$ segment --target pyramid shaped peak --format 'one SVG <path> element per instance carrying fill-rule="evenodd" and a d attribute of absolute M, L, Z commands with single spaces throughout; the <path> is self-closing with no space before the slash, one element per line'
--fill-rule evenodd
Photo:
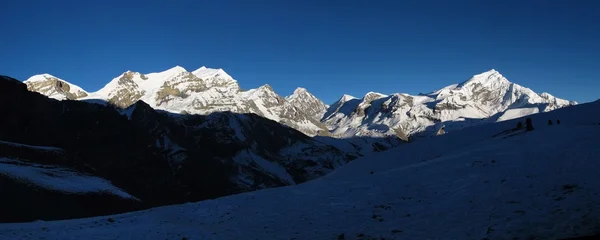
<path fill-rule="evenodd" d="M 188 71 L 184 68 L 178 65 L 176 65 L 176 66 L 169 69 L 163 72 L 184 72 Z"/>
<path fill-rule="evenodd" d="M 260 85 L 259 89 L 264 90 L 274 91 L 272 87 L 268 84 L 265 84 L 261 86 Z"/>
<path fill-rule="evenodd" d="M 313 96 L 306 88 L 301 87 L 297 87 L 294 91 L 292 95 L 288 97 L 296 97 L 304 95 Z"/>
<path fill-rule="evenodd" d="M 297 87 L 294 91 L 294 93 L 306 93 L 308 92 L 306 88 L 301 87 Z"/>
<path fill-rule="evenodd" d="M 205 66 L 203 66 L 191 72 L 193 74 L 201 79 L 205 79 L 215 77 L 233 79 L 232 77 L 221 68 L 214 69 L 212 68 L 208 68 Z"/>
<path fill-rule="evenodd" d="M 465 86 L 475 84 L 490 85 L 494 85 L 504 83 L 510 83 L 505 77 L 496 70 L 492 69 L 472 76 L 469 80 L 463 82 L 457 85 L 457 87 L 461 88 Z"/>
<path fill-rule="evenodd" d="M 503 76 L 498 71 L 494 69 L 490 69 L 490 70 L 474 75 L 473 77 L 484 77 L 489 78 L 493 76 Z"/>
<path fill-rule="evenodd" d="M 287 100 L 300 99 L 316 99 L 320 101 L 317 97 L 312 94 L 305 88 L 301 87 L 297 87 L 294 91 L 292 95 L 286 97 Z"/>
<path fill-rule="evenodd" d="M 346 102 L 354 99 L 358 99 L 357 98 L 348 94 L 344 94 L 338 101 L 339 102 Z"/>

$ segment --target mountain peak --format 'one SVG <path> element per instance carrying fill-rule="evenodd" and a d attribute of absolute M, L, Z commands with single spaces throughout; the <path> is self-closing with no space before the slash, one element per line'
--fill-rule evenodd
<path fill-rule="evenodd" d="M 171 68 L 165 71 L 162 72 L 184 72 L 188 71 L 184 68 L 178 65 L 176 66 Z"/>
<path fill-rule="evenodd" d="M 49 74 L 45 73 L 32 76 L 24 82 L 27 86 L 28 90 L 41 93 L 51 98 L 59 100 L 64 100 L 68 99 L 72 100 L 88 96 L 87 92 L 78 86 L 61 79 Z"/>
<path fill-rule="evenodd" d="M 492 69 L 485 72 L 474 75 L 469 79 L 457 85 L 458 88 L 461 88 L 470 85 L 476 84 L 480 84 L 484 86 L 488 86 L 492 87 L 496 86 L 500 84 L 506 84 L 511 83 L 505 77 L 496 70 Z"/>
<path fill-rule="evenodd" d="M 299 87 L 295 89 L 292 95 L 285 97 L 286 101 L 290 102 L 293 105 L 311 117 L 315 120 L 319 121 L 323 116 L 327 110 L 328 106 L 315 96 L 308 92 L 306 88 Z"/>
<path fill-rule="evenodd" d="M 346 94 L 345 94 L 337 101 L 340 102 L 346 102 L 353 99 L 356 99 L 356 97 Z"/>
<path fill-rule="evenodd" d="M 307 91 L 306 89 L 301 87 L 297 87 L 293 92 L 291 95 L 285 97 L 286 100 L 289 101 L 293 101 L 295 99 L 300 97 L 301 96 L 306 95 Z"/>
<path fill-rule="evenodd" d="M 23 82 L 25 82 L 25 83 L 29 82 L 44 81 L 48 79 L 57 79 L 62 80 L 52 75 L 47 73 L 42 73 L 44 74 L 39 74 L 32 76 Z"/>
<path fill-rule="evenodd" d="M 364 97 L 364 98 L 377 97 L 386 97 L 387 95 L 381 93 L 375 92 L 371 92 L 373 91 L 366 93 Z"/>
<path fill-rule="evenodd" d="M 294 91 L 292 95 L 285 97 L 286 100 L 292 102 L 292 103 L 297 102 L 308 102 L 306 101 L 314 102 L 318 102 L 318 105 L 321 105 L 326 106 L 322 101 L 312 94 L 306 89 L 301 87 L 297 87 Z"/>
<path fill-rule="evenodd" d="M 274 91 L 272 87 L 268 84 L 266 84 L 259 87 L 260 90 L 267 90 L 272 92 Z"/>
<path fill-rule="evenodd" d="M 502 76 L 497 70 L 493 69 L 487 71 L 474 75 L 473 78 L 477 77 L 486 79 L 487 80 L 491 79 L 495 77 L 502 77 Z"/>
<path fill-rule="evenodd" d="M 221 68 L 215 69 L 203 66 L 191 72 L 197 77 L 206 80 L 206 79 L 218 77 L 224 79 L 232 80 L 234 79 Z"/>
<path fill-rule="evenodd" d="M 296 95 L 308 93 L 307 89 L 301 87 L 297 87 L 294 91 L 293 94 Z"/>
<path fill-rule="evenodd" d="M 500 73 L 498 71 L 493 68 L 485 72 L 481 73 L 482 74 L 491 74 Z"/>

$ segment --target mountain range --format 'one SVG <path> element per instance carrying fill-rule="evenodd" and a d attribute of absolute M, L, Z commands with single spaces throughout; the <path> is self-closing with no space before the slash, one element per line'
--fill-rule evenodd
<path fill-rule="evenodd" d="M 511 82 L 494 69 L 473 76 L 469 79 L 460 83 L 447 86 L 431 93 L 414 95 L 399 93 L 388 95 L 374 92 L 370 92 L 360 99 L 346 94 L 329 106 L 302 87 L 297 88 L 292 95 L 285 97 L 279 95 L 267 84 L 255 89 L 242 90 L 237 81 L 222 69 L 214 69 L 203 67 L 188 73 L 183 67 L 177 66 L 162 72 L 144 74 L 137 72 L 128 71 L 111 80 L 107 85 L 95 92 L 89 92 L 74 84 L 48 74 L 36 75 L 25 81 L 29 90 L 38 92 L 52 98 L 98 102 L 106 102 L 124 109 L 139 101 L 143 101 L 153 108 L 179 114 L 209 114 L 215 112 L 231 111 L 237 113 L 253 113 L 296 129 L 309 136 L 332 136 L 338 138 L 350 138 L 358 136 L 383 137 L 398 137 L 405 140 L 438 134 L 484 123 L 507 120 L 541 112 L 546 112 L 578 103 L 557 98 L 547 93 L 539 94 L 530 89 Z"/>

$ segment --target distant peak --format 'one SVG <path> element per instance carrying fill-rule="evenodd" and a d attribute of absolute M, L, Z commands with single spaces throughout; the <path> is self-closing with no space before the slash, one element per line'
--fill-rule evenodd
<path fill-rule="evenodd" d="M 307 89 L 301 87 L 297 87 L 294 91 L 295 96 L 296 95 L 301 94 L 308 93 Z"/>
<path fill-rule="evenodd" d="M 210 68 L 205 67 L 207 66 L 203 66 L 191 72 L 194 74 L 194 75 L 202 79 L 212 78 L 217 76 L 221 78 L 227 78 L 232 80 L 234 79 L 221 68 L 216 69 Z"/>
<path fill-rule="evenodd" d="M 293 94 L 285 98 L 288 100 L 292 100 L 297 98 L 301 98 L 303 99 L 308 98 L 317 99 L 318 101 L 318 98 L 310 93 L 309 93 L 307 89 L 301 87 L 297 87 L 294 91 Z"/>
<path fill-rule="evenodd" d="M 491 70 L 474 75 L 468 80 L 461 83 L 456 86 L 459 87 L 463 87 L 470 84 L 477 84 L 475 83 L 486 85 L 494 84 L 504 82 L 510 82 L 496 70 L 495 69 L 491 69 Z"/>
<path fill-rule="evenodd" d="M 381 93 L 373 92 L 369 92 L 365 94 L 365 97 L 375 96 L 386 97 L 387 95 Z"/>
<path fill-rule="evenodd" d="M 209 68 L 205 66 L 203 66 L 199 68 L 193 71 L 194 72 L 207 71 L 222 72 L 220 71 L 224 72 L 222 68 Z"/>
<path fill-rule="evenodd" d="M 498 71 L 494 69 L 490 69 L 490 70 L 474 75 L 474 77 L 481 76 L 491 76 L 498 75 L 502 76 L 501 75 Z"/>
<path fill-rule="evenodd" d="M 48 78 L 56 78 L 56 77 L 50 74 L 46 73 L 38 75 L 41 76 Z"/>
<path fill-rule="evenodd" d="M 55 79 L 60 79 L 52 75 L 47 73 L 42 73 L 44 74 L 38 74 L 31 77 L 24 81 L 25 82 L 43 81 L 54 78 Z"/>
<path fill-rule="evenodd" d="M 166 72 L 183 72 L 187 71 L 186 69 L 178 65 L 176 66 L 171 68 L 165 71 Z"/>
<path fill-rule="evenodd" d="M 193 71 L 192 72 L 192 73 L 205 72 L 210 70 L 214 71 L 218 71 L 215 69 L 208 68 L 205 66 L 203 66 Z"/>
<path fill-rule="evenodd" d="M 268 84 L 267 84 L 260 86 L 259 89 L 266 89 L 270 91 L 274 91 L 272 87 Z"/>
<path fill-rule="evenodd" d="M 356 97 L 346 94 L 345 94 L 337 101 L 340 102 L 346 102 L 353 99 L 356 99 Z"/>

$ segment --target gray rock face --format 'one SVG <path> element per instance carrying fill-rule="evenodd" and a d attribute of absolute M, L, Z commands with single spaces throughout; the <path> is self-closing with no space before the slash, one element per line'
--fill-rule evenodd
<path fill-rule="evenodd" d="M 293 105 L 295 106 L 301 111 L 305 113 L 309 116 L 316 120 L 320 120 L 323 116 L 327 110 L 328 106 L 319 99 L 310 93 L 304 88 L 297 88 L 292 95 L 286 97 L 285 99 Z"/>

